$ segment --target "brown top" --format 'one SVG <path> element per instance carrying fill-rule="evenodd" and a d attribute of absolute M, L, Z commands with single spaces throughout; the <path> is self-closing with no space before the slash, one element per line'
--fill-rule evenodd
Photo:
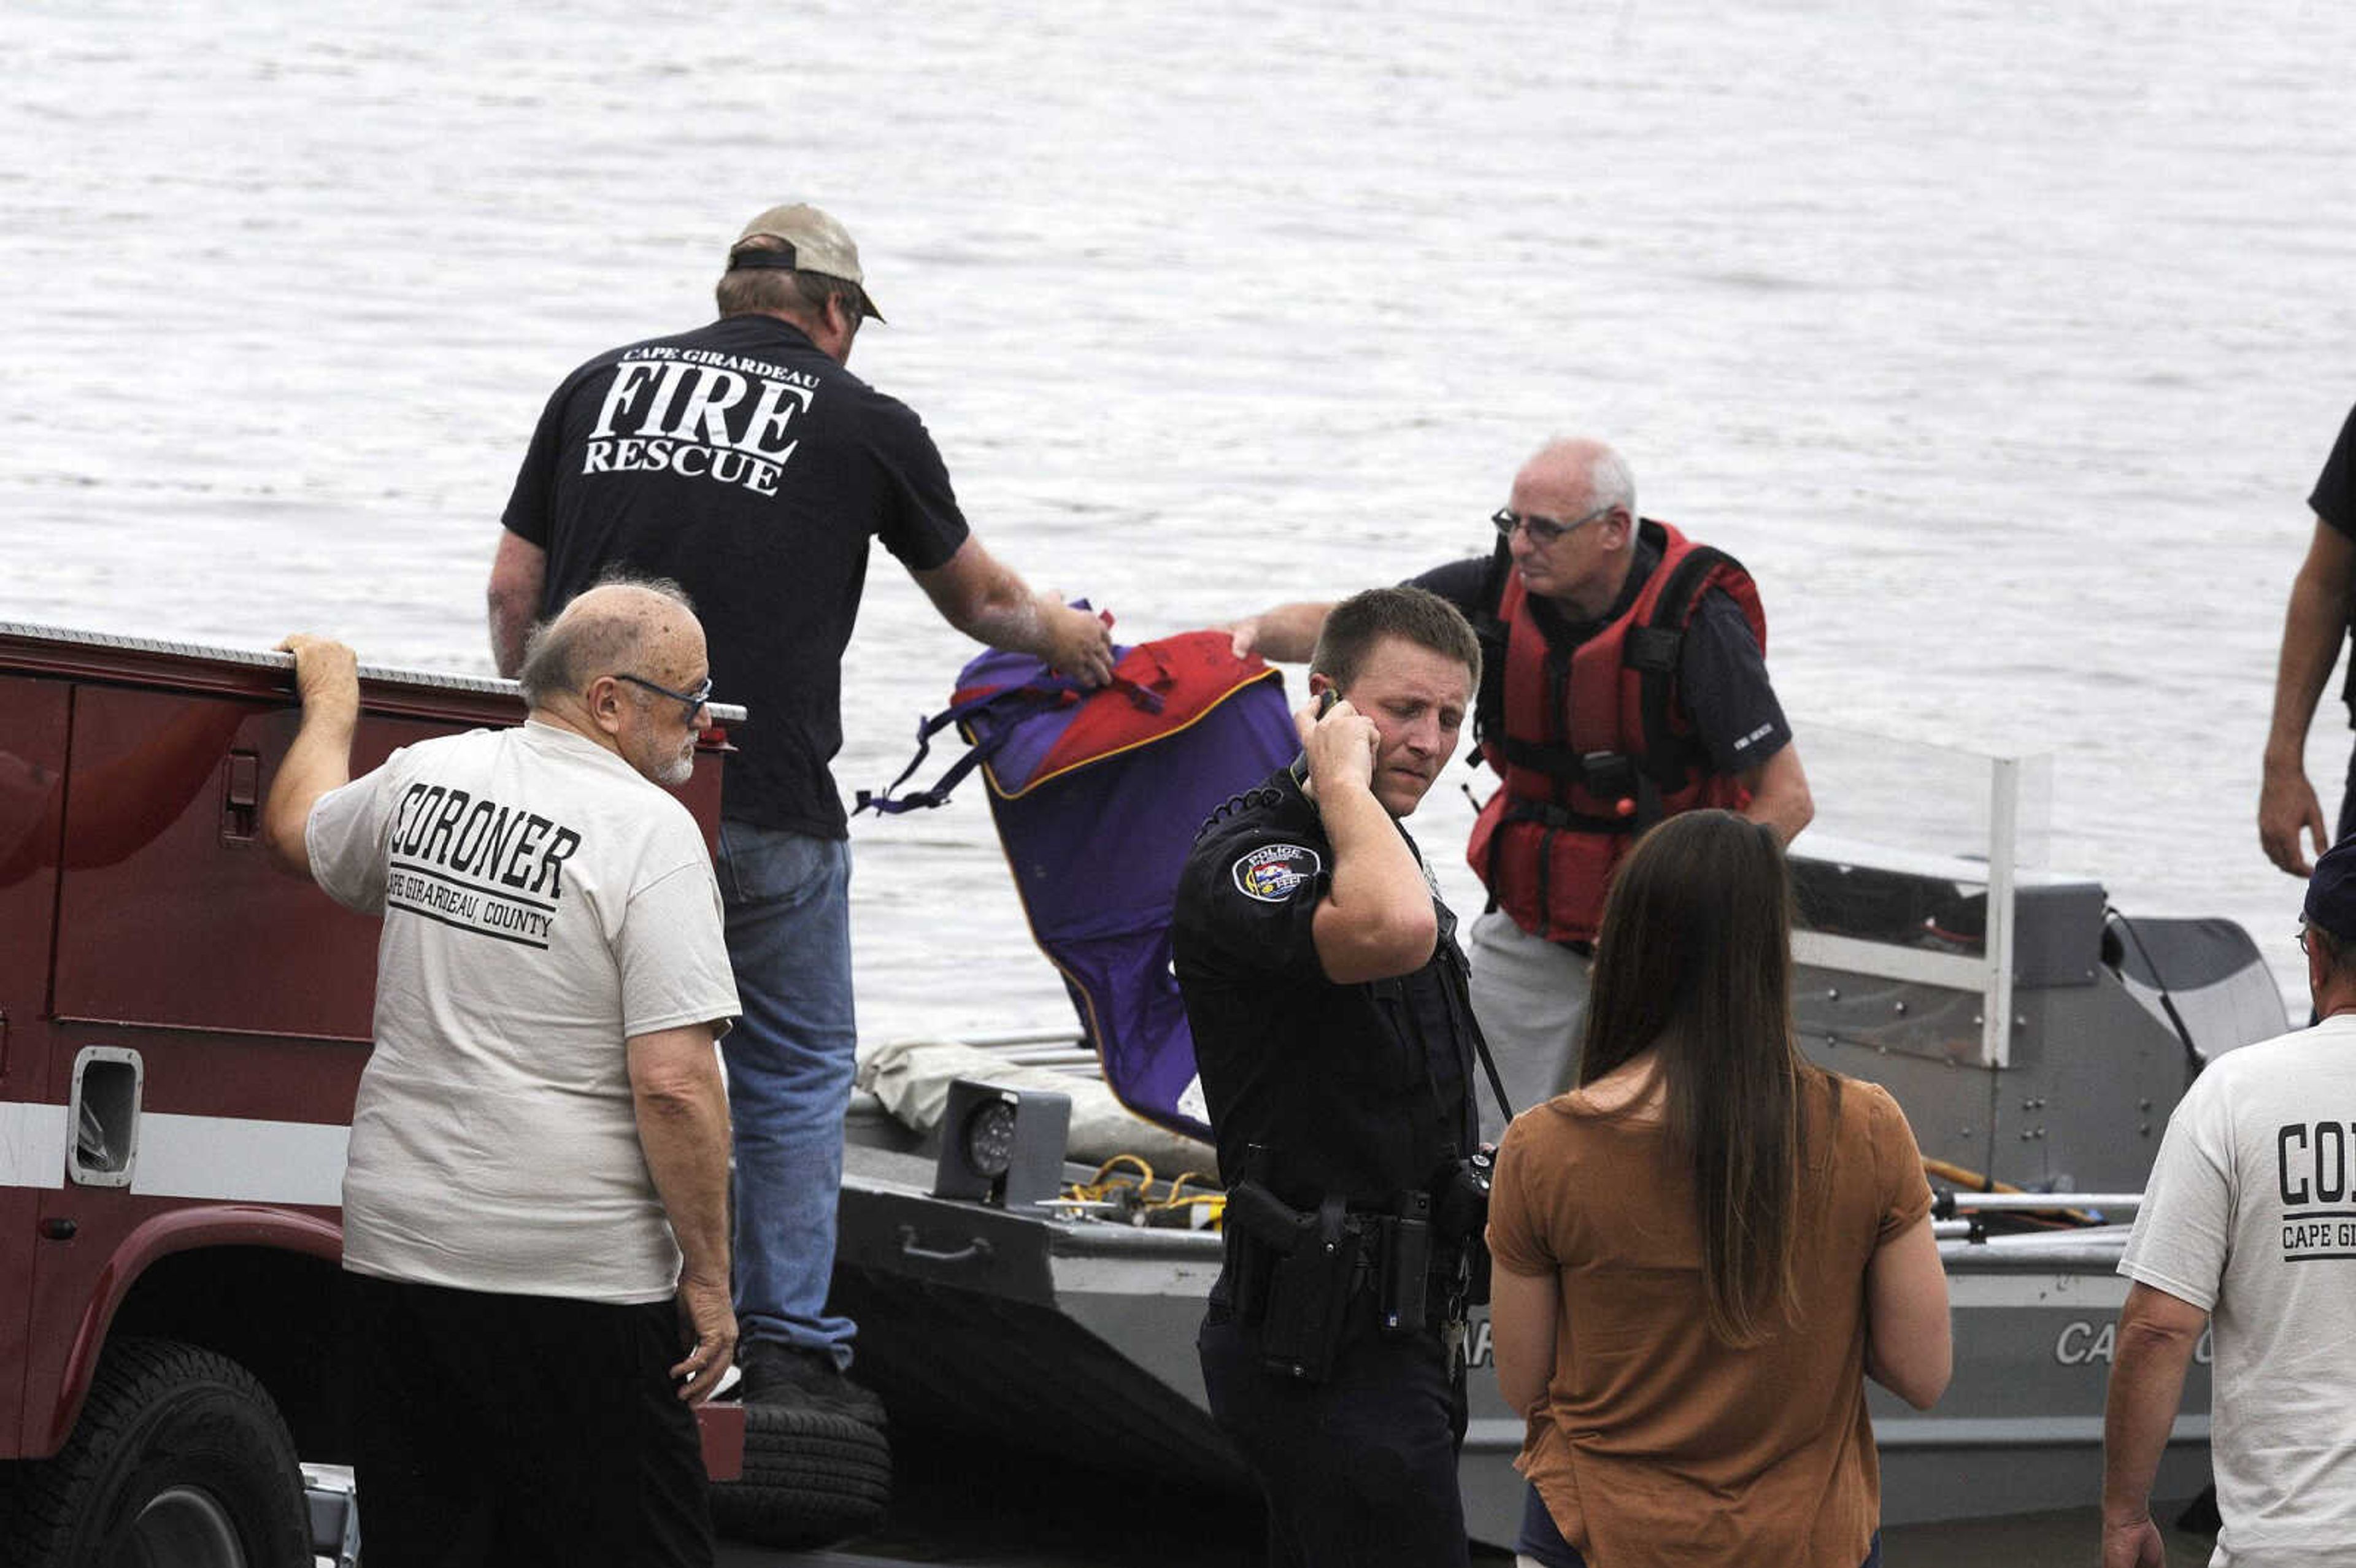
<path fill-rule="evenodd" d="M 1932 1199 L 1913 1136 L 1896 1103 L 1879 1085 L 1841 1079 L 1831 1137 L 1825 1136 L 1829 1078 L 1809 1091 L 1794 1260 L 1799 1320 L 1751 1349 L 1730 1349 L 1708 1331 L 1690 1172 L 1671 1149 L 1660 1121 L 1603 1115 L 1583 1092 L 1562 1095 L 1515 1118 L 1499 1150 L 1487 1234 L 1497 1265 L 1524 1275 L 1555 1274 L 1560 1293 L 1554 1372 L 1516 1466 L 1532 1480 L 1566 1538 L 1591 1562 L 1622 1565 L 1753 1563 L 1851 1568 L 1864 1559 L 1879 1518 L 1879 1468 L 1863 1394 L 1864 1272 L 1876 1248 L 1925 1215 Z"/>

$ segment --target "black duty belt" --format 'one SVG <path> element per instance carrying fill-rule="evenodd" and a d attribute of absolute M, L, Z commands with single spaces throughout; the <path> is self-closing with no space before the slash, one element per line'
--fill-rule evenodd
<path fill-rule="evenodd" d="M 1334 1355 L 1360 1323 L 1394 1335 L 1432 1332 L 1463 1317 L 1469 1265 L 1465 1239 L 1434 1242 L 1428 1195 L 1412 1193 L 1398 1211 L 1352 1207 L 1331 1197 L 1312 1211 L 1295 1211 L 1256 1180 L 1244 1179 L 1231 1188 L 1224 1213 L 1231 1307 L 1237 1321 L 1258 1332 L 1262 1362 L 1270 1371 L 1302 1381 L 1323 1382 Z"/>

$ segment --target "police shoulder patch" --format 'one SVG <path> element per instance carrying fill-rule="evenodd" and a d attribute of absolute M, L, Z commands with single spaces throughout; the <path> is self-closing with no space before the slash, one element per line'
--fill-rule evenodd
<path fill-rule="evenodd" d="M 1301 885 L 1317 876 L 1323 869 L 1323 860 L 1313 849 L 1297 844 L 1277 843 L 1258 847 L 1240 856 L 1232 866 L 1231 874 L 1237 889 L 1247 896 L 1263 902 L 1278 903 L 1286 902 Z"/>

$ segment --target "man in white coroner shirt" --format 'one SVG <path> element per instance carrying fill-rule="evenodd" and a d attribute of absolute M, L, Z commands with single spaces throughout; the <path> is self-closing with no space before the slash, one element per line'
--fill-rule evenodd
<path fill-rule="evenodd" d="M 2214 1328 L 2211 1448 L 2221 1521 L 2213 1568 L 2346 1568 L 2356 1563 L 2356 840 L 2322 854 L 2310 878 L 2299 933 L 2317 1025 L 2227 1053 L 2209 1064 L 2175 1110 L 2119 1271 L 2134 1281 L 2120 1317 L 2106 1411 L 2103 1540 L 2104 1568 L 2159 1568 L 2165 1558 L 2147 1498 L 2204 1323 Z"/>
<path fill-rule="evenodd" d="M 695 819 L 664 787 L 689 776 L 709 685 L 703 635 L 683 597 L 665 582 L 594 587 L 534 635 L 521 678 L 530 710 L 525 724 L 423 741 L 347 783 L 360 698 L 350 650 L 316 638 L 292 636 L 304 723 L 273 784 L 263 830 L 274 857 L 352 909 L 383 916 L 371 1054 L 358 1092 L 343 1196 L 348 1369 L 369 1568 L 516 1563 L 710 1565 L 713 1552 L 693 1403 L 728 1368 L 738 1334 L 729 1296 L 727 1112 L 712 1041 L 737 1013 L 712 861 Z"/>

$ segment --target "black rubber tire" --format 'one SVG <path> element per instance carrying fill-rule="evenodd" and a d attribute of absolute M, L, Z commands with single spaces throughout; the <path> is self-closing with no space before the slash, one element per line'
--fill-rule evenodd
<path fill-rule="evenodd" d="M 787 1405 L 747 1404 L 744 1474 L 740 1480 L 712 1484 L 710 1498 L 715 1530 L 732 1540 L 785 1549 L 811 1549 L 876 1530 L 884 1520 L 891 1494 L 891 1457 L 884 1433 L 846 1414 Z"/>
<path fill-rule="evenodd" d="M 180 1496 L 180 1513 L 226 1524 L 248 1568 L 311 1568 L 307 1510 L 293 1439 L 268 1392 L 241 1365 L 217 1353 L 175 1341 L 132 1339 L 108 1347 L 78 1424 L 66 1446 L 49 1459 L 14 1466 L 0 1507 L 0 1563 L 8 1568 L 86 1568 L 114 1563 L 148 1507 L 168 1493 Z M 194 1568 L 220 1568 L 239 1559 L 226 1552 L 188 1555 L 185 1544 L 174 1557 Z"/>

